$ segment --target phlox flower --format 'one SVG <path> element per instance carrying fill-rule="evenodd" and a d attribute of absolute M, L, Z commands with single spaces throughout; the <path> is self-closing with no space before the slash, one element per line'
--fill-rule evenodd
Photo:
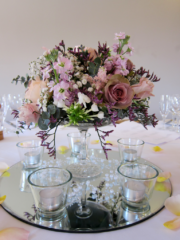
<path fill-rule="evenodd" d="M 58 56 L 58 62 L 54 62 L 53 64 L 54 68 L 59 75 L 60 73 L 60 78 L 66 80 L 68 80 L 68 76 L 67 74 L 69 70 L 70 72 L 73 68 L 72 62 L 67 58 L 66 57 Z"/>
<path fill-rule="evenodd" d="M 105 61 L 104 65 L 107 70 L 107 71 L 111 71 L 112 74 L 119 74 L 125 76 L 129 73 L 129 72 L 126 67 L 127 67 L 127 59 L 125 58 L 121 58 L 121 56 L 119 55 L 115 55 L 117 56 L 108 57 Z"/>
<path fill-rule="evenodd" d="M 46 78 L 47 80 L 50 76 L 50 74 L 49 74 L 52 70 L 50 66 L 48 66 L 42 70 L 43 76 L 43 82 Z"/>
<path fill-rule="evenodd" d="M 54 87 L 56 83 L 53 81 L 51 81 L 48 83 L 47 84 L 50 89 L 49 92 L 52 92 L 54 89 Z"/>
<path fill-rule="evenodd" d="M 126 36 L 124 32 L 120 32 L 119 34 L 117 33 L 115 33 L 115 40 L 124 39 L 125 39 L 125 35 Z"/>
<path fill-rule="evenodd" d="M 118 43 L 114 43 L 112 47 L 114 52 L 117 53 L 118 52 L 119 44 Z"/>
<path fill-rule="evenodd" d="M 61 82 L 56 84 L 53 88 L 54 92 L 54 101 L 57 101 L 65 99 L 69 96 L 68 90 L 70 86 L 70 84 L 66 81 L 61 81 Z"/>

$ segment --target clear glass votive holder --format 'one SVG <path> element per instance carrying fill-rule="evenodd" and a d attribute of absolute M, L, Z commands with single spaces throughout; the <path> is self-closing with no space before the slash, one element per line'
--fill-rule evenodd
<path fill-rule="evenodd" d="M 119 166 L 117 170 L 121 177 L 121 180 L 122 200 L 128 205 L 135 208 L 147 209 L 148 206 L 149 208 L 149 199 L 151 198 L 157 178 L 159 174 L 158 170 L 154 167 L 149 165 L 137 163 L 126 163 Z"/>
<path fill-rule="evenodd" d="M 67 170 L 60 168 L 55 168 L 51 167 L 53 168 L 47 168 L 39 169 L 35 171 L 29 175 L 28 179 L 35 203 L 35 205 L 37 209 L 37 219 L 41 218 L 48 221 L 56 220 L 60 219 L 64 216 L 68 189 L 72 178 L 72 174 Z"/>
<path fill-rule="evenodd" d="M 77 156 L 82 155 L 82 158 L 88 151 L 88 146 L 90 139 L 91 134 L 87 133 L 86 132 L 86 136 L 85 136 L 80 133 L 76 132 L 71 132 L 73 133 L 68 133 L 67 135 L 69 143 L 69 147 L 71 148 L 71 156 L 74 157 L 79 157 Z"/>
<path fill-rule="evenodd" d="M 18 150 L 21 162 L 23 163 L 25 169 L 35 168 L 39 167 L 42 156 L 42 151 L 43 147 L 41 145 L 41 141 L 39 140 L 30 140 L 26 141 L 19 142 L 15 145 L 18 147 Z"/>
<path fill-rule="evenodd" d="M 144 144 L 144 141 L 139 139 L 127 138 L 122 138 L 117 140 L 118 144 L 119 151 L 120 157 L 121 164 L 122 163 L 136 161 L 141 158 L 141 156 Z"/>

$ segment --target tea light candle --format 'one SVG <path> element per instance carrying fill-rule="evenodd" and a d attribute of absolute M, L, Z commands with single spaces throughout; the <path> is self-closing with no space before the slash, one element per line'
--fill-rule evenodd
<path fill-rule="evenodd" d="M 124 183 L 124 188 L 123 186 L 124 193 L 123 193 L 125 198 L 129 201 L 134 202 L 138 202 L 142 200 L 145 196 L 145 192 L 146 188 L 144 184 L 140 182 L 136 181 L 128 181 Z"/>
<path fill-rule="evenodd" d="M 123 152 L 123 159 L 126 161 L 133 161 L 137 160 L 137 151 L 133 149 L 124 149 Z"/>
<path fill-rule="evenodd" d="M 25 153 L 25 160 L 26 164 L 35 165 L 33 164 L 38 164 L 40 161 L 40 153 L 34 152 L 29 152 Z"/>
<path fill-rule="evenodd" d="M 73 152 L 78 153 L 80 153 L 81 146 L 81 142 L 76 142 L 75 144 L 74 142 L 73 151 Z"/>
<path fill-rule="evenodd" d="M 46 189 L 42 190 L 39 192 L 40 198 L 40 202 L 41 208 L 42 208 L 48 211 L 53 211 L 58 209 L 62 203 L 61 201 L 62 197 L 61 195 L 63 194 L 61 190 L 59 189 L 54 189 L 50 188 L 52 189 Z"/>

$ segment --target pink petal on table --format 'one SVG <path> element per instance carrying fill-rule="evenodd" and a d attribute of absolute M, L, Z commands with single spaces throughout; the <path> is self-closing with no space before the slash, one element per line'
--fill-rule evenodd
<path fill-rule="evenodd" d="M 28 240 L 29 232 L 22 228 L 7 228 L 5 229 L 0 231 L 0 240 Z"/>
<path fill-rule="evenodd" d="M 178 216 L 180 216 L 180 194 L 177 194 L 179 195 L 168 197 L 170 198 L 167 198 L 164 204 L 167 210 L 168 210 L 172 213 Z"/>
<path fill-rule="evenodd" d="M 159 152 L 163 150 L 163 149 L 158 146 L 156 146 L 152 148 L 154 150 L 152 151 Z"/>
<path fill-rule="evenodd" d="M 171 173 L 169 172 L 163 172 L 159 173 L 159 176 L 157 178 L 157 182 L 163 182 L 171 177 Z"/>
<path fill-rule="evenodd" d="M 180 217 L 179 217 L 175 218 L 175 219 L 164 223 L 164 226 L 172 230 L 176 230 L 174 229 L 180 228 Z"/>

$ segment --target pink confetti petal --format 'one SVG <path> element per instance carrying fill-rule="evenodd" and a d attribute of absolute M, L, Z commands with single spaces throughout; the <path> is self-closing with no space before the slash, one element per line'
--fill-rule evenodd
<path fill-rule="evenodd" d="M 164 204 L 167 210 L 168 210 L 172 213 L 178 216 L 180 216 L 180 194 L 176 195 L 178 196 L 173 196 L 166 199 L 165 204 Z"/>

